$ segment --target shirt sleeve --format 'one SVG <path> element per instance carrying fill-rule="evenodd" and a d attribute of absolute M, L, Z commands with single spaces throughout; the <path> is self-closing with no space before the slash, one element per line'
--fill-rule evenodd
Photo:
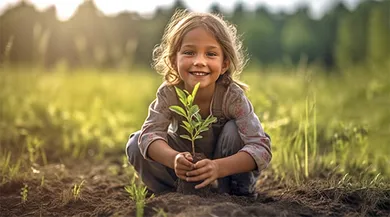
<path fill-rule="evenodd" d="M 238 132 L 244 144 L 243 148 L 239 150 L 247 153 L 252 156 L 256 163 L 258 172 L 264 169 L 269 165 L 272 157 L 271 148 L 271 144 L 270 140 L 266 135 L 260 122 L 259 119 L 255 113 L 252 104 L 246 96 L 244 92 L 241 88 L 234 84 L 229 87 L 230 90 L 226 96 L 226 103 L 227 107 L 226 110 L 230 118 L 234 119 L 238 128 Z"/>
<path fill-rule="evenodd" d="M 161 139 L 168 142 L 167 135 L 167 131 L 170 123 L 171 117 L 171 113 L 169 109 L 169 102 L 168 104 L 169 95 L 171 92 L 167 86 L 161 86 L 158 90 L 156 95 L 156 99 L 150 104 L 148 111 L 148 115 L 141 129 L 141 133 L 139 137 L 138 143 L 141 153 L 145 159 L 152 160 L 152 159 L 148 157 L 147 152 L 149 146 L 153 141 Z"/>

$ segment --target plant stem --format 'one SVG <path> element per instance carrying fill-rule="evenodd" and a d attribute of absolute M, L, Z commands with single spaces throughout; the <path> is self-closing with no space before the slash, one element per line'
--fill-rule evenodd
<path fill-rule="evenodd" d="M 192 148 L 193 156 L 195 156 L 195 150 L 194 139 L 192 139 L 191 143 L 192 141 Z"/>

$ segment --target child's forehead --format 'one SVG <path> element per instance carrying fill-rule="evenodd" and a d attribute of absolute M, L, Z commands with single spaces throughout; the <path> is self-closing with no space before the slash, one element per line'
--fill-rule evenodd
<path fill-rule="evenodd" d="M 197 27 L 192 28 L 185 32 L 182 36 L 182 42 L 190 40 L 210 40 L 214 41 L 218 43 L 218 39 L 214 33 L 209 29 L 205 27 L 201 26 L 197 26 Z"/>
<path fill-rule="evenodd" d="M 214 34 L 202 28 L 196 28 L 192 30 L 183 35 L 180 47 L 186 47 L 193 48 L 201 46 L 202 47 L 206 47 L 209 49 L 217 49 L 221 47 L 221 46 Z"/>

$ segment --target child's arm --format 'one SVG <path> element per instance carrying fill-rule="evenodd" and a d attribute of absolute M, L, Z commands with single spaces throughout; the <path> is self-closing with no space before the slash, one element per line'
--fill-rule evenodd
<path fill-rule="evenodd" d="M 188 152 L 183 152 L 181 153 L 173 149 L 163 140 L 156 140 L 151 143 L 148 149 L 148 156 L 152 159 L 170 168 L 174 169 L 177 176 L 182 179 L 186 180 L 186 173 L 194 168 L 192 161 L 193 160 L 191 154 Z"/>
<path fill-rule="evenodd" d="M 231 93 L 227 97 L 227 106 L 226 110 L 230 117 L 235 120 L 238 130 L 238 134 L 239 134 L 244 145 L 239 152 L 244 152 L 250 156 L 255 161 L 256 167 L 255 169 L 260 172 L 268 166 L 271 160 L 272 156 L 271 147 L 271 143 L 270 138 L 266 135 L 258 117 L 255 113 L 254 109 L 251 103 L 242 90 L 238 86 L 232 85 L 231 88 Z"/>
<path fill-rule="evenodd" d="M 157 98 L 153 101 L 149 107 L 149 114 L 142 127 L 141 134 L 138 142 L 141 153 L 145 159 L 153 160 L 175 170 L 176 175 L 181 179 L 185 179 L 185 173 L 193 168 L 192 157 L 186 157 L 185 153 L 180 153 L 170 147 L 167 143 L 167 132 L 171 117 L 171 112 L 169 109 L 170 102 L 172 97 L 176 97 L 176 94 L 173 89 L 163 85 L 157 90 Z"/>
<path fill-rule="evenodd" d="M 142 126 L 141 133 L 138 141 L 138 145 L 142 154 L 146 160 L 147 159 L 151 160 L 147 151 L 153 142 L 158 141 L 167 143 L 168 139 L 167 138 L 167 131 L 170 123 L 171 117 L 171 113 L 168 108 L 169 106 L 169 99 L 171 94 L 175 94 L 174 92 L 170 92 L 168 86 L 162 85 L 158 90 L 156 95 L 156 99 L 150 104 L 148 112 L 148 116 Z"/>
<path fill-rule="evenodd" d="M 174 167 L 174 160 L 176 156 L 179 152 L 173 149 L 163 140 L 155 140 L 149 145 L 147 153 L 149 157 L 153 160 L 158 162 L 168 167 L 173 169 Z"/>
<path fill-rule="evenodd" d="M 214 160 L 219 166 L 219 178 L 235 174 L 251 171 L 256 169 L 256 163 L 252 157 L 252 156 L 245 152 L 239 152 L 235 154 L 228 157 L 218 159 Z M 239 163 L 236 162 L 241 162 Z"/>
<path fill-rule="evenodd" d="M 241 89 L 237 86 L 232 85 L 230 90 L 228 90 L 227 98 L 224 103 L 228 116 L 236 122 L 238 128 L 238 132 L 244 144 L 244 145 L 239 152 L 231 156 L 214 160 L 202 160 L 195 164 L 196 170 L 187 173 L 187 175 L 192 177 L 187 179 L 189 181 L 198 181 L 205 180 L 195 188 L 204 187 L 219 178 L 239 173 L 255 170 L 261 171 L 267 167 L 272 157 L 270 140 L 266 135 L 257 116 L 254 112 L 253 107 Z"/>

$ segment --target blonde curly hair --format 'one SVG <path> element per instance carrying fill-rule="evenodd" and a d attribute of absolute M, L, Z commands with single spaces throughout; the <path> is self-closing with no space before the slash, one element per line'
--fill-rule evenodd
<path fill-rule="evenodd" d="M 238 36 L 236 27 L 225 20 L 224 20 L 222 16 L 209 13 L 188 12 L 187 10 L 177 10 L 166 27 L 161 42 L 161 44 L 157 45 L 153 51 L 153 67 L 158 73 L 163 75 L 165 81 L 170 85 L 178 84 L 181 80 L 178 73 L 173 65 L 174 61 L 179 50 L 184 36 L 193 29 L 198 27 L 202 27 L 211 33 L 216 38 L 222 49 L 224 56 L 224 60 L 228 60 L 229 64 L 228 70 L 219 78 L 226 86 L 233 82 L 237 83 L 242 89 L 247 90 L 248 86 L 238 80 L 238 76 L 242 71 L 247 61 L 246 56 L 243 51 L 242 42 Z"/>

